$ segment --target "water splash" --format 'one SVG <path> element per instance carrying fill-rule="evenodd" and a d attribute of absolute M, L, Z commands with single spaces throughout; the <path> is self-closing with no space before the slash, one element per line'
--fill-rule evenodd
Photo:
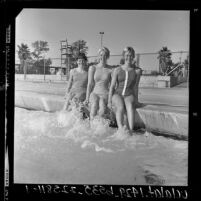
<path fill-rule="evenodd" d="M 95 149 L 95 151 L 100 152 L 98 151 L 102 151 L 110 153 L 115 152 L 113 150 L 108 148 L 102 147 L 101 147 L 95 143 L 92 142 L 88 140 L 86 140 L 82 143 L 81 147 L 83 148 L 94 147 Z"/>
<path fill-rule="evenodd" d="M 148 132 L 140 133 L 134 132 L 131 136 L 125 128 L 119 130 L 109 127 L 109 123 L 107 120 L 97 117 L 90 121 L 87 119 L 82 119 L 78 108 L 73 107 L 70 111 L 61 111 L 54 113 L 50 113 L 39 111 L 30 111 L 23 109 L 15 108 L 15 147 L 16 161 L 30 161 L 30 164 L 36 163 L 48 165 L 50 169 L 55 168 L 55 163 L 62 166 L 60 160 L 65 165 L 80 168 L 79 161 L 83 161 L 86 167 L 90 168 L 90 161 L 86 165 L 84 161 L 92 160 L 94 164 L 102 160 L 108 162 L 104 162 L 104 166 L 108 166 L 109 169 L 114 167 L 114 163 L 121 168 L 120 161 L 127 164 L 127 160 L 130 161 L 128 170 L 131 174 L 136 169 L 136 174 L 143 178 L 143 184 L 161 184 L 163 181 L 166 185 L 176 183 L 182 185 L 187 184 L 187 171 L 188 163 L 187 159 L 188 151 L 188 143 L 185 141 L 180 141 L 160 136 L 156 136 Z M 129 176 L 125 177 L 125 183 L 133 181 L 134 179 L 130 181 Z M 80 159 L 73 161 L 72 154 Z M 56 182 L 61 183 L 63 177 Z M 16 167 L 21 167 L 17 162 Z M 64 166 L 63 173 L 66 175 Z M 137 170 L 141 169 L 140 174 Z M 90 177 L 91 182 L 94 179 Z"/>

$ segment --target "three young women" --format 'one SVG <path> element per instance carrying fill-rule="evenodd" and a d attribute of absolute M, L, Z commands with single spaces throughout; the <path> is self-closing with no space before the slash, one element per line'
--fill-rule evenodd
<path fill-rule="evenodd" d="M 123 64 L 119 66 L 112 71 L 111 67 L 106 63 L 109 58 L 110 54 L 109 48 L 103 47 L 98 51 L 99 59 L 99 64 L 89 67 L 88 74 L 84 69 L 85 64 L 86 60 L 85 56 L 78 57 L 78 68 L 70 71 L 70 77 L 68 86 L 67 90 L 68 96 L 68 100 L 75 99 L 79 102 L 84 102 L 86 104 L 90 103 L 90 118 L 93 119 L 97 115 L 104 117 L 108 108 L 114 111 L 117 123 L 118 128 L 120 129 L 126 126 L 131 132 L 134 128 L 135 116 L 135 108 L 141 105 L 138 101 L 138 94 L 139 82 L 141 74 L 141 69 L 135 66 L 133 63 L 135 56 L 135 50 L 131 47 L 126 47 L 123 51 L 122 55 L 124 60 Z M 124 117 L 127 116 L 127 122 L 125 125 Z"/>

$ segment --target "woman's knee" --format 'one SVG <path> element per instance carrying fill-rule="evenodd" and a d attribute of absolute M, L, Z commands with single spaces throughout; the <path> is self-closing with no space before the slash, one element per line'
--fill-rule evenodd
<path fill-rule="evenodd" d="M 74 97 L 80 102 L 83 102 L 85 100 L 86 96 L 86 94 L 84 93 L 80 94 L 78 94 Z"/>
<path fill-rule="evenodd" d="M 117 114 L 118 113 L 123 113 L 121 114 L 125 113 L 125 108 L 124 103 L 120 102 L 118 104 L 117 102 L 116 109 Z"/>
<path fill-rule="evenodd" d="M 114 106 L 116 111 L 120 112 L 124 112 L 125 109 L 123 100 L 119 95 L 115 94 L 112 98 L 112 102 Z"/>
<path fill-rule="evenodd" d="M 98 104 L 94 102 L 95 103 L 91 104 L 91 110 L 90 108 L 91 112 L 93 112 L 98 110 Z"/>
<path fill-rule="evenodd" d="M 99 106 L 98 105 L 98 100 L 99 102 L 97 95 L 93 94 L 94 95 L 90 96 L 90 110 L 93 114 L 95 110 L 96 111 L 97 111 Z"/>
<path fill-rule="evenodd" d="M 99 100 L 98 96 L 96 94 L 92 93 L 90 96 L 90 104 L 93 105 L 97 105 Z"/>
<path fill-rule="evenodd" d="M 99 113 L 101 116 L 105 114 L 107 106 L 107 102 L 105 100 L 101 99 L 99 101 Z"/>
<path fill-rule="evenodd" d="M 125 104 L 125 105 L 130 107 L 134 106 L 135 100 L 135 99 L 134 95 L 129 95 L 131 96 L 128 96 L 124 98 Z"/>
<path fill-rule="evenodd" d="M 125 109 L 124 105 L 121 104 L 118 108 L 117 106 L 117 112 L 119 112 L 123 114 L 124 112 L 125 114 Z"/>
<path fill-rule="evenodd" d="M 101 116 L 105 115 L 106 111 L 106 107 L 100 107 L 99 110 L 99 115 Z"/>
<path fill-rule="evenodd" d="M 135 108 L 133 104 L 127 104 L 126 107 L 126 111 L 127 115 L 130 114 L 128 115 L 133 115 L 135 110 Z"/>

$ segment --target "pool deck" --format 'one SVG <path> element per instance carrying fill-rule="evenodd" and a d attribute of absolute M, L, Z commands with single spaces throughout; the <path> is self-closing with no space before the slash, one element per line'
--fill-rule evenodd
<path fill-rule="evenodd" d="M 168 135 L 180 137 L 188 138 L 188 99 L 189 95 L 187 87 L 181 85 L 173 88 L 139 88 L 139 101 L 145 104 L 142 108 L 137 108 L 136 112 L 135 125 L 138 127 L 146 128 L 147 131 Z M 61 110 L 63 106 L 64 102 L 64 97 L 66 86 L 66 82 L 54 82 L 32 81 L 15 81 L 15 106 L 24 108 L 28 109 L 41 110 L 49 112 L 53 112 Z"/>

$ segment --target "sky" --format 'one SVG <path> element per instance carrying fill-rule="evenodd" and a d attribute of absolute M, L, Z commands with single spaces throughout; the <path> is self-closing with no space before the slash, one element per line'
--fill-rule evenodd
<path fill-rule="evenodd" d="M 16 50 L 17 52 L 17 45 L 24 43 L 28 45 L 31 51 L 33 51 L 31 44 L 37 40 L 44 40 L 48 42 L 50 50 L 46 56 L 52 58 L 61 58 L 60 45 L 60 41 L 67 39 L 68 43 L 70 44 L 80 39 L 86 41 L 89 48 L 87 56 L 96 56 L 99 48 L 101 47 L 101 36 L 98 32 L 104 32 L 103 37 L 103 45 L 109 48 L 111 55 L 120 55 L 126 46 L 131 46 L 135 49 L 136 53 L 158 52 L 163 46 L 167 46 L 172 51 L 189 51 L 189 34 L 190 30 L 189 21 L 190 11 L 146 10 L 98 10 L 76 9 L 23 9 L 16 19 Z M 140 66 L 145 69 L 150 69 L 154 70 L 158 68 L 158 64 L 157 55 L 140 56 Z M 118 64 L 121 57 L 111 57 L 108 61 L 109 64 Z M 53 65 L 59 66 L 61 61 L 58 59 L 53 59 Z M 173 60 L 177 61 L 181 55 L 179 54 L 174 54 Z M 182 54 L 182 60 L 186 58 L 187 54 Z M 18 58 L 16 53 L 16 60 L 20 60 Z"/>

